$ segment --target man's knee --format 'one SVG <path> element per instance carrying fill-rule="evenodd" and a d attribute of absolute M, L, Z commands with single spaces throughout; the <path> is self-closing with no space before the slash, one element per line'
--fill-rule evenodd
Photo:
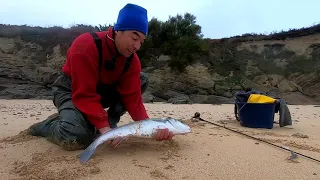
<path fill-rule="evenodd" d="M 83 127 L 77 123 L 71 122 L 66 119 L 61 118 L 61 119 L 54 128 L 51 136 L 48 136 L 48 139 L 52 139 L 53 140 L 64 149 L 67 150 L 76 150 L 83 149 L 89 145 L 93 140 L 93 134 L 87 130 L 86 131 L 86 127 Z"/>
<path fill-rule="evenodd" d="M 147 75 L 143 72 L 140 73 L 141 87 L 141 91 L 143 94 L 146 90 L 148 86 L 148 79 Z"/>
<path fill-rule="evenodd" d="M 60 121 L 53 127 L 52 132 L 52 138 L 62 147 L 67 150 L 73 150 L 82 149 L 89 145 L 93 140 L 95 130 L 94 126 L 89 123 L 82 114 L 79 110 L 77 110 L 71 101 L 65 103 L 58 109 L 60 117 Z"/>

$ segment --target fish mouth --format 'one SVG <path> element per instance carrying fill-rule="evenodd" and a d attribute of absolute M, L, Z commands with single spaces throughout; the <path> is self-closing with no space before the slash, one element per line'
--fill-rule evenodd
<path fill-rule="evenodd" d="M 179 126 L 179 124 L 178 124 L 171 119 L 170 119 L 168 120 L 171 125 L 179 131 L 179 134 L 187 134 L 191 132 L 191 128 L 189 126 L 178 120 L 176 120 L 184 126 Z"/>

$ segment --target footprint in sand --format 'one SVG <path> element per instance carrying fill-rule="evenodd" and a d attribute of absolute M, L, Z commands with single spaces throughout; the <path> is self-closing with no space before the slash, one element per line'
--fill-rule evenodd
<path fill-rule="evenodd" d="M 172 169 L 175 167 L 171 165 L 167 165 L 169 166 L 164 167 L 164 169 L 168 169 L 166 170 Z"/>
<path fill-rule="evenodd" d="M 93 160 L 84 165 L 79 164 L 77 157 L 73 156 L 53 156 L 51 150 L 47 150 L 46 152 L 40 153 L 36 153 L 32 156 L 31 160 L 25 162 L 18 160 L 13 163 L 10 172 L 13 175 L 17 175 L 16 179 L 44 179 L 48 177 L 52 179 L 66 179 L 75 180 L 80 177 L 84 177 L 100 173 L 101 171 L 96 165 L 100 162 Z M 59 166 L 55 165 L 59 164 Z"/>
<path fill-rule="evenodd" d="M 282 145 L 290 147 L 295 148 L 302 150 L 313 151 L 311 152 L 316 152 L 320 153 L 320 148 L 311 146 L 312 145 L 297 143 L 299 142 L 285 140 L 279 139 L 259 138 L 262 140 L 273 143 L 278 143 Z"/>
<path fill-rule="evenodd" d="M 150 167 L 150 166 L 139 164 L 138 165 L 138 160 L 134 159 L 133 158 L 132 163 L 136 166 L 141 168 L 145 168 L 149 169 Z"/>
<path fill-rule="evenodd" d="M 169 179 L 168 178 L 168 177 L 164 175 L 165 174 L 160 171 L 156 169 L 156 170 L 151 171 L 150 174 L 152 178 Z"/>
<path fill-rule="evenodd" d="M 309 136 L 299 133 L 294 133 L 296 134 L 292 134 L 293 137 L 302 138 L 309 138 Z"/>

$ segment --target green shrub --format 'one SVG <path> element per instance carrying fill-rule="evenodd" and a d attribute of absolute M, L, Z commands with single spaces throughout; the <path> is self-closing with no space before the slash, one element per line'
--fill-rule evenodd
<path fill-rule="evenodd" d="M 145 43 L 141 49 L 138 53 L 140 58 L 143 59 L 143 65 L 149 64 L 147 60 L 152 60 L 156 57 L 162 54 L 171 56 L 171 60 L 169 62 L 169 66 L 173 69 L 180 71 L 184 71 L 185 67 L 190 64 L 194 62 L 195 58 L 194 57 L 207 51 L 208 50 L 207 45 L 204 41 L 201 32 L 201 26 L 196 24 L 196 17 L 189 13 L 185 13 L 183 16 L 178 14 L 178 15 L 174 17 L 169 17 L 168 21 L 162 22 L 155 18 L 151 19 L 149 23 L 149 31 L 147 39 Z"/>

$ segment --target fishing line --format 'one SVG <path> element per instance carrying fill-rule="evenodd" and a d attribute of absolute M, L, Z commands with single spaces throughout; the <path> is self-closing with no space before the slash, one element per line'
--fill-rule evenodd
<path fill-rule="evenodd" d="M 197 119 L 201 121 L 207 122 L 207 123 L 215 125 L 226 129 L 234 132 L 251 138 L 256 140 L 261 141 L 270 145 L 283 149 L 292 153 L 292 154 L 294 153 L 307 158 L 315 161 L 320 162 L 320 160 L 316 159 L 306 155 L 300 153 L 286 148 L 282 146 L 277 145 L 270 142 L 266 141 L 262 139 L 257 138 L 241 132 L 227 127 L 225 125 L 221 125 L 210 121 L 205 120 L 200 117 L 200 113 L 198 112 L 196 112 L 193 118 Z"/>

